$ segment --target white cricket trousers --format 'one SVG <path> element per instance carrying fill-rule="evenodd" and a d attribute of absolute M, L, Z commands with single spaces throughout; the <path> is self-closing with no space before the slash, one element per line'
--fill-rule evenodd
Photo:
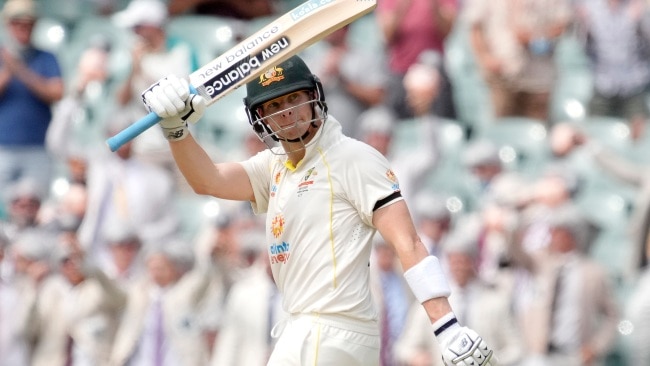
<path fill-rule="evenodd" d="M 292 316 L 275 326 L 272 333 L 281 332 L 278 340 L 268 362 L 267 366 L 379 366 L 380 337 L 377 322 L 373 321 L 360 321 L 340 315 L 322 314 L 301 314 Z"/>

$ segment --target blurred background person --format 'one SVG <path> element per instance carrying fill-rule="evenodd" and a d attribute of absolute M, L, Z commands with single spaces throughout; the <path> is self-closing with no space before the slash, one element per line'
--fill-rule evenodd
<path fill-rule="evenodd" d="M 403 77 L 408 69 L 418 58 L 424 50 L 435 50 L 441 55 L 445 55 L 445 41 L 453 28 L 459 12 L 460 2 L 456 0 L 379 0 L 375 14 L 385 43 L 391 78 L 388 87 L 387 103 L 400 118 L 407 118 L 411 116 L 406 105 Z M 443 65 L 441 69 L 441 89 L 440 96 L 432 108 L 433 114 L 448 118 L 455 118 L 456 114 L 452 92 L 452 85 L 447 75 Z"/>
<path fill-rule="evenodd" d="M 39 291 L 35 309 L 30 320 L 30 325 L 35 341 L 31 365 L 36 366 L 50 365 L 54 366 L 101 365 L 107 362 L 117 326 L 117 320 L 125 302 L 125 294 L 104 273 L 88 264 L 78 244 L 72 241 L 58 241 L 55 235 L 43 240 L 50 240 L 50 244 L 53 248 L 53 274 L 44 281 Z"/>
<path fill-rule="evenodd" d="M 397 365 L 394 350 L 395 344 L 402 332 L 408 311 L 415 300 L 405 280 L 394 249 L 377 233 L 373 241 L 373 249 L 370 266 L 371 268 L 370 287 L 378 307 L 381 346 L 380 353 L 380 366 L 386 366 Z"/>
<path fill-rule="evenodd" d="M 550 124 L 549 117 L 551 97 L 557 80 L 557 69 L 554 58 L 556 43 L 566 30 L 571 20 L 571 5 L 569 0 L 532 0 L 520 1 L 498 0 L 489 1 L 477 0 L 469 0 L 463 6 L 470 28 L 471 46 L 482 76 L 488 87 L 495 117 L 512 116 L 521 116 L 534 118 Z"/>
<path fill-rule="evenodd" d="M 3 270 L 10 260 L 8 250 L 10 244 L 9 239 L 0 232 L 0 356 L 0 366 L 25 366 L 29 365 L 30 347 L 29 340 L 26 333 L 28 315 L 36 295 L 34 291 L 26 291 L 22 288 Z"/>
<path fill-rule="evenodd" d="M 129 141 L 113 154 L 108 149 L 95 152 L 89 157 L 87 179 L 87 207 L 78 231 L 79 241 L 91 259 L 99 263 L 106 261 L 109 254 L 106 236 L 113 226 L 127 223 L 135 230 L 143 245 L 156 242 L 175 232 L 180 226 L 180 220 L 174 207 L 176 195 L 173 179 L 167 171 L 159 166 L 143 160 L 133 154 L 133 141 Z M 107 131 L 115 133 L 132 120 L 117 111 L 111 118 Z"/>
<path fill-rule="evenodd" d="M 631 295 L 624 300 L 625 319 L 628 319 L 632 326 L 632 331 L 626 342 L 628 352 L 627 359 L 630 365 L 643 365 L 650 364 L 650 350 L 647 346 L 647 342 L 650 337 L 650 270 L 645 269 L 640 275 L 632 288 Z"/>
<path fill-rule="evenodd" d="M 155 246 L 149 247 L 145 255 L 146 275 L 132 285 L 127 294 L 127 302 L 122 315 L 110 359 L 110 365 L 161 365 L 170 366 L 175 365 L 202 366 L 207 364 L 209 351 L 203 336 L 203 328 L 198 312 L 199 307 L 207 292 L 211 277 L 209 273 L 213 270 L 212 260 L 206 256 L 195 258 L 192 246 L 186 241 L 172 237 L 158 241 Z"/>
<path fill-rule="evenodd" d="M 588 114 L 592 116 L 608 116 L 628 119 L 633 139 L 640 139 L 646 126 L 648 117 L 647 92 L 650 85 L 650 64 L 646 61 L 650 55 L 650 17 L 645 0 L 599 0 L 589 1 L 579 0 L 576 6 L 578 32 L 584 43 L 585 52 L 589 59 L 594 82 L 593 93 L 589 103 Z"/>
<path fill-rule="evenodd" d="M 144 275 L 143 244 L 137 234 L 136 230 L 128 223 L 115 223 L 111 228 L 107 229 L 106 239 L 109 253 L 105 262 L 99 262 L 99 266 L 106 274 L 113 281 L 125 292 Z"/>
<path fill-rule="evenodd" d="M 6 187 L 3 193 L 7 207 L 7 216 L 4 220 L 0 220 L 0 228 L 4 234 L 12 241 L 23 231 L 27 229 L 40 226 L 39 217 L 41 207 L 46 193 L 42 191 L 37 182 L 33 179 L 26 177 Z"/>
<path fill-rule="evenodd" d="M 547 220 L 550 238 L 547 246 L 534 252 L 527 252 L 515 241 L 511 247 L 513 263 L 531 274 L 533 279 L 526 297 L 518 297 L 519 303 L 516 308 L 526 347 L 527 361 L 532 365 L 602 365 L 609 352 L 613 349 L 617 334 L 617 326 L 620 319 L 619 308 L 612 283 L 605 267 L 585 253 L 593 237 L 589 223 L 578 208 L 570 206 L 561 206 L 553 209 Z"/>
<path fill-rule="evenodd" d="M 36 3 L 30 0 L 7 0 L 2 9 L 2 18 L 6 36 L 0 50 L 0 128 L 3 132 L 0 136 L 0 187 L 7 187 L 19 178 L 28 177 L 35 179 L 41 190 L 48 193 L 52 173 L 50 157 L 45 147 L 45 137 L 52 115 L 51 106 L 64 96 L 64 82 L 58 60 L 53 53 L 36 48 L 32 42 L 32 35 L 39 16 L 36 10 Z"/>

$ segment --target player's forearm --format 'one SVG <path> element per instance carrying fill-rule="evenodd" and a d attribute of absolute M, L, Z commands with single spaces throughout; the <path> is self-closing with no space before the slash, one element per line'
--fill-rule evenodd
<path fill-rule="evenodd" d="M 447 314 L 453 311 L 448 301 L 447 297 L 436 297 L 438 298 L 433 298 L 423 303 L 422 305 L 425 309 L 430 320 L 432 324 L 439 319 L 446 314 Z"/>
<path fill-rule="evenodd" d="M 170 142 L 170 147 L 174 158 L 178 167 L 190 186 L 196 194 L 208 195 L 223 199 L 247 201 L 253 201 L 253 196 L 251 184 L 246 173 L 241 165 L 237 163 L 229 163 L 215 164 L 204 150 L 191 135 L 181 140 Z"/>
<path fill-rule="evenodd" d="M 196 193 L 201 194 L 208 194 L 210 185 L 216 178 L 216 169 L 212 161 L 205 151 L 200 146 L 191 135 L 181 140 L 170 142 L 171 151 L 175 161 L 179 169 L 189 184 Z"/>

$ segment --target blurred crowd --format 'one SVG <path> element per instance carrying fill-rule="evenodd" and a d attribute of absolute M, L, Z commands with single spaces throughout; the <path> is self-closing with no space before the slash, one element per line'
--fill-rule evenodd
<path fill-rule="evenodd" d="M 460 322 L 476 330 L 494 347 L 502 365 L 650 365 L 650 136 L 647 130 L 650 77 L 650 2 L 641 0 L 380 0 L 375 11 L 301 52 L 313 72 L 321 78 L 330 112 L 342 123 L 345 134 L 372 145 L 390 160 L 425 247 L 443 262 L 453 289 L 450 301 Z M 112 153 L 103 141 L 146 114 L 139 93 L 168 73 L 184 77 L 302 1 L 280 0 L 122 0 L 33 1 L 1 0 L 3 29 L 0 39 L 0 366 L 45 365 L 264 365 L 274 342 L 273 327 L 286 316 L 269 272 L 263 220 L 246 205 L 195 195 L 186 185 L 158 128 L 152 128 Z M 394 251 L 377 235 L 370 265 L 372 289 L 379 309 L 382 339 L 382 366 L 440 366 L 441 357 L 424 312 L 405 285 Z M 209 108 L 203 121 L 189 127 L 215 161 L 245 159 L 266 148 L 247 123 L 239 88 Z"/>

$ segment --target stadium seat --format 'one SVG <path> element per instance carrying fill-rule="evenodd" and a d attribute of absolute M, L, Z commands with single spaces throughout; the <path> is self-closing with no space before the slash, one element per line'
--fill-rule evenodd
<path fill-rule="evenodd" d="M 550 149 L 547 136 L 547 129 L 544 123 L 539 120 L 523 117 L 503 117 L 495 119 L 487 126 L 479 131 L 477 137 L 491 140 L 499 146 L 499 155 L 506 168 L 516 170 L 525 175 L 533 177 L 538 175 L 543 171 L 550 156 Z"/>

